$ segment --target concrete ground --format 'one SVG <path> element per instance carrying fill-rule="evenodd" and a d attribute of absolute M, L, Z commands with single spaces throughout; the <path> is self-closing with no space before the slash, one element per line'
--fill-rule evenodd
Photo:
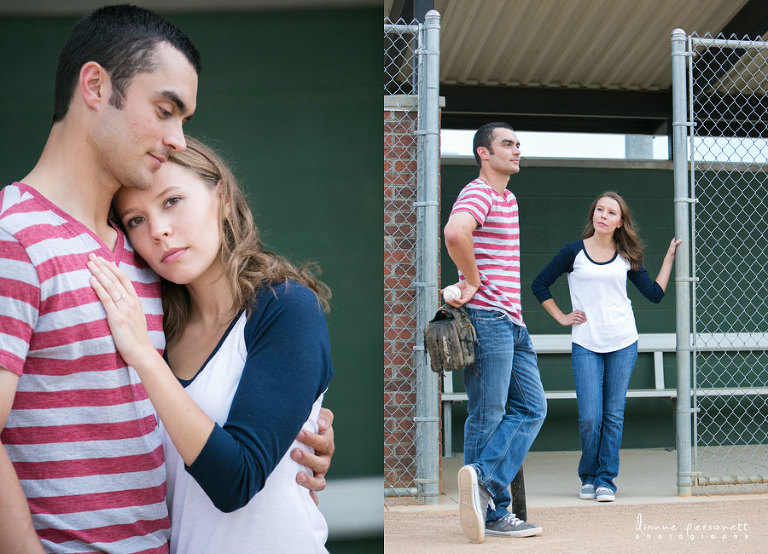
<path fill-rule="evenodd" d="M 414 506 L 387 500 L 385 507 L 385 553 L 421 553 L 508 552 L 512 549 L 523 552 L 736 552 L 742 553 L 768 552 L 768 488 L 762 487 L 763 493 L 739 494 L 742 490 L 738 488 L 723 492 L 704 489 L 703 493 L 688 497 L 677 497 L 676 472 L 676 452 L 663 449 L 633 449 L 621 451 L 621 473 L 616 482 L 618 489 L 615 503 L 598 503 L 577 498 L 580 485 L 576 470 L 580 452 L 530 452 L 524 466 L 528 521 L 540 524 L 544 530 L 543 536 L 521 539 L 488 536 L 482 545 L 470 543 L 460 529 L 458 518 L 458 496 L 455 476 L 462 463 L 460 458 L 443 458 L 443 485 L 438 504 Z"/>

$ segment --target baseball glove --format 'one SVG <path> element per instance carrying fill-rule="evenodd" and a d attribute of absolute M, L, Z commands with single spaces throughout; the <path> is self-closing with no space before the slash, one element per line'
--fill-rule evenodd
<path fill-rule="evenodd" d="M 434 318 L 426 325 L 424 332 L 425 348 L 429 355 L 432 370 L 436 372 L 458 370 L 474 362 L 474 342 L 476 338 L 476 333 L 465 310 L 446 304 L 438 309 Z"/>

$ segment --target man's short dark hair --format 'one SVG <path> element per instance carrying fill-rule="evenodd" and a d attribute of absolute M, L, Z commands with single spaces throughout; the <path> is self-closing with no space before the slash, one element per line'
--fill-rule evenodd
<path fill-rule="evenodd" d="M 55 78 L 53 123 L 60 121 L 66 116 L 82 66 L 91 60 L 99 63 L 110 75 L 114 92 L 109 102 L 120 110 L 124 99 L 126 89 L 134 75 L 153 71 L 156 62 L 155 47 L 158 43 L 167 42 L 183 54 L 199 74 L 201 67 L 200 56 L 190 39 L 175 26 L 151 11 L 135 6 L 125 4 L 102 7 L 80 20 L 73 29 L 60 53 Z"/>
<path fill-rule="evenodd" d="M 484 147 L 490 150 L 491 144 L 492 143 L 495 129 L 500 128 L 508 129 L 514 131 L 513 127 L 509 124 L 505 122 L 493 122 L 482 125 L 475 133 L 473 141 L 473 153 L 478 167 L 481 167 L 481 160 L 477 152 L 478 147 Z"/>

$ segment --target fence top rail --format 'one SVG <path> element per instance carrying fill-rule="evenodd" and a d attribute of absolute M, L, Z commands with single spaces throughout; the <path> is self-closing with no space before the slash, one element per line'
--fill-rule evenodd
<path fill-rule="evenodd" d="M 407 34 L 405 33 L 417 34 L 419 31 L 420 25 L 416 24 L 400 24 L 384 23 L 384 32 L 388 34 Z"/>
<path fill-rule="evenodd" d="M 734 49 L 738 48 L 745 49 L 768 49 L 768 42 L 762 41 L 757 41 L 733 39 L 709 38 L 691 36 L 691 42 L 692 46 L 699 46 L 721 48 L 729 48 Z"/>
<path fill-rule="evenodd" d="M 691 160 L 690 165 L 698 171 L 713 172 L 728 172 L 751 173 L 764 173 L 768 172 L 768 163 L 763 164 L 759 163 L 733 162 L 709 161 Z M 703 137 L 697 136 L 693 137 L 699 140 Z"/>

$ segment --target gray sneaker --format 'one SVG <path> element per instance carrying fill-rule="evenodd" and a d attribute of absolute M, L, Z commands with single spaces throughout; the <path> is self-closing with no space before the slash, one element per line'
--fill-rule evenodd
<path fill-rule="evenodd" d="M 494 535 L 514 537 L 526 537 L 542 535 L 543 531 L 539 525 L 522 521 L 513 514 L 508 513 L 499 520 L 491 524 L 486 524 L 485 533 L 489 535 Z"/>
<path fill-rule="evenodd" d="M 609 487 L 601 486 L 596 488 L 596 500 L 599 502 L 611 502 L 615 500 L 615 493 Z"/>
<path fill-rule="evenodd" d="M 458 472 L 459 506 L 460 521 L 462 529 L 469 539 L 478 543 L 482 543 L 484 539 L 486 510 L 491 499 L 490 492 L 478 484 L 477 472 L 472 465 L 465 465 Z"/>
<path fill-rule="evenodd" d="M 583 484 L 579 494 L 579 498 L 584 499 L 596 499 L 596 494 L 594 485 L 590 483 L 591 484 Z"/>

